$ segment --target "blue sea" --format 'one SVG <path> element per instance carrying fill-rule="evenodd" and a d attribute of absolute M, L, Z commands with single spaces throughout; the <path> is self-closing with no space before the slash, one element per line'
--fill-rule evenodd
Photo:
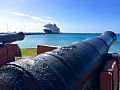
<path fill-rule="evenodd" d="M 34 48 L 38 46 L 36 45 L 46 45 L 61 46 L 68 45 L 74 42 L 78 41 L 82 41 L 88 38 L 92 38 L 97 36 L 101 34 L 95 33 L 65 33 L 63 34 L 48 34 L 32 35 L 26 35 L 24 40 L 23 41 L 19 41 L 13 42 L 19 45 L 21 49 L 22 48 Z M 111 46 L 110 51 L 111 52 L 120 53 L 120 34 L 117 34 L 117 41 Z"/>

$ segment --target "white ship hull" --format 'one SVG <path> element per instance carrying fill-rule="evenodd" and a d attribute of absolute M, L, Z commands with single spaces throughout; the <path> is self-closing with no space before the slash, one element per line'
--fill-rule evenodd
<path fill-rule="evenodd" d="M 56 34 L 61 32 L 52 32 L 51 30 L 43 29 L 45 33 L 50 34 Z"/>

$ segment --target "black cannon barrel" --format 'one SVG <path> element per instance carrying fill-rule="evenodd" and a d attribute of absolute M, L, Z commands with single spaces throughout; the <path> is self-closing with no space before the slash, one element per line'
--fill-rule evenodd
<path fill-rule="evenodd" d="M 88 75 L 94 71 L 101 63 L 102 62 L 101 57 L 106 54 L 107 54 L 110 46 L 116 39 L 116 35 L 112 32 L 110 31 L 108 31 L 95 38 L 84 40 L 86 41 L 81 42 L 77 42 L 70 45 L 59 48 L 54 50 L 50 52 L 47 52 L 43 54 L 37 55 L 37 56 L 33 58 L 23 59 L 13 62 L 7 64 L 1 67 L 0 72 L 0 90 L 76 90 L 76 86 L 79 84 L 88 77 Z"/>
<path fill-rule="evenodd" d="M 3 43 L 11 43 L 15 41 L 22 40 L 23 40 L 25 36 L 23 32 L 18 32 L 20 33 L 16 33 L 6 34 L 0 35 L 0 42 Z"/>

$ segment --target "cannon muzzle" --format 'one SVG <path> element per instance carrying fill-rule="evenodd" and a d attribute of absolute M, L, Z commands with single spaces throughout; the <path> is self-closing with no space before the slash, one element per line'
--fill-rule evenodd
<path fill-rule="evenodd" d="M 107 54 L 112 43 L 116 40 L 116 36 L 113 32 L 109 31 L 106 32 L 99 36 L 94 38 L 88 39 L 82 42 L 77 42 L 70 45 L 59 48 L 54 50 L 50 52 L 47 52 L 43 54 L 40 54 L 33 58 L 23 59 L 13 62 L 7 64 L 1 67 L 0 72 L 0 90 L 76 90 L 76 88 L 78 84 L 81 85 L 84 80 L 88 77 L 102 64 L 102 60 L 101 59 L 103 55 Z"/>
<path fill-rule="evenodd" d="M 15 42 L 16 41 L 23 40 L 25 36 L 23 32 L 18 32 L 20 33 L 8 34 L 0 35 L 0 43 L 4 44 L 9 43 Z"/>

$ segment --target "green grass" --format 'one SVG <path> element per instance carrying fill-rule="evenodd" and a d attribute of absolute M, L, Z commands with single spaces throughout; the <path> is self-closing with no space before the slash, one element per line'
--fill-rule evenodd
<path fill-rule="evenodd" d="M 31 57 L 38 55 L 37 54 L 37 49 L 35 48 L 23 48 L 22 50 L 21 48 L 22 57 L 32 56 Z"/>

